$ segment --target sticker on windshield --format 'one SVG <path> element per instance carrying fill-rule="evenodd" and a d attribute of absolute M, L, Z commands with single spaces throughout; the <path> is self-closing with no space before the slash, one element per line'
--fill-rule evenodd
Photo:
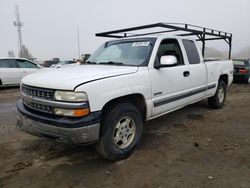
<path fill-rule="evenodd" d="M 134 42 L 132 45 L 132 47 L 142 47 L 149 46 L 150 42 Z"/>

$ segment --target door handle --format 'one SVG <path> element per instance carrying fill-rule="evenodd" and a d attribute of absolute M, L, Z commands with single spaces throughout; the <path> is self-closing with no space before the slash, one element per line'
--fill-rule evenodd
<path fill-rule="evenodd" d="M 183 74 L 184 77 L 188 77 L 190 74 L 190 72 L 188 71 L 184 71 Z"/>

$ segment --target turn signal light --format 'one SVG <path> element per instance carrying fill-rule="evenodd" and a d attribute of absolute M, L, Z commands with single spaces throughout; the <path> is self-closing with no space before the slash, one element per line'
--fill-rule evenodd
<path fill-rule="evenodd" d="M 74 110 L 74 116 L 78 117 L 82 116 L 85 116 L 89 114 L 90 112 L 89 108 L 85 108 L 87 109 L 80 109 Z"/>

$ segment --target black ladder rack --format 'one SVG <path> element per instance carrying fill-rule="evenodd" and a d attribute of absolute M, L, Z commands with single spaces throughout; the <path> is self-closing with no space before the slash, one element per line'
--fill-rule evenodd
<path fill-rule="evenodd" d="M 224 40 L 229 46 L 229 59 L 231 58 L 232 40 L 232 34 L 230 33 L 212 29 L 184 23 L 156 23 L 154 24 L 144 25 L 140 26 L 127 28 L 118 30 L 108 31 L 109 32 L 96 33 L 96 36 L 101 37 L 122 38 L 134 37 L 141 36 L 157 34 L 166 33 L 171 33 L 176 36 L 195 36 L 198 38 L 195 40 L 203 42 L 202 43 L 202 53 L 204 57 L 205 49 L 205 43 L 206 41 L 215 40 Z M 165 29 L 163 30 L 150 32 L 138 33 L 130 33 L 128 32 L 135 31 L 140 31 L 149 29 Z M 184 33 L 179 34 L 180 31 Z"/>

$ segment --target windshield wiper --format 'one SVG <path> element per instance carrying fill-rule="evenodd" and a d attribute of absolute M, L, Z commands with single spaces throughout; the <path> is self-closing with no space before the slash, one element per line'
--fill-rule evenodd
<path fill-rule="evenodd" d="M 108 62 L 99 62 L 99 64 L 113 65 L 119 65 L 117 66 L 121 65 L 124 65 L 124 63 L 111 61 L 106 61 Z"/>
<path fill-rule="evenodd" d="M 96 64 L 96 62 L 87 61 L 84 63 L 91 64 Z"/>

